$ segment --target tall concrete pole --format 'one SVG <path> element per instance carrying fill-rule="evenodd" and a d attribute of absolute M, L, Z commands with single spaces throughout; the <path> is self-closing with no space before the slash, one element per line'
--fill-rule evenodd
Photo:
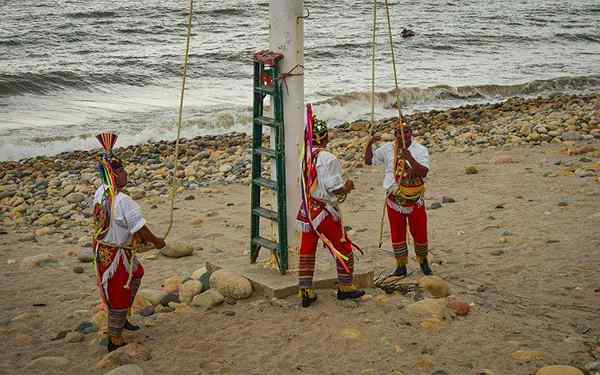
<path fill-rule="evenodd" d="M 300 201 L 300 162 L 299 158 L 301 145 L 303 141 L 304 119 L 304 75 L 295 75 L 287 78 L 283 91 L 284 124 L 285 130 L 285 151 L 287 220 L 288 242 L 290 248 L 297 246 L 298 240 L 296 217 Z M 303 20 L 304 4 L 304 0 L 271 0 L 269 9 L 270 19 L 270 50 L 284 54 L 284 58 L 281 63 L 281 73 L 288 72 L 298 65 L 304 65 L 304 35 Z M 303 67 L 294 68 L 293 73 L 303 73 Z M 271 140 L 275 138 L 272 132 Z"/>

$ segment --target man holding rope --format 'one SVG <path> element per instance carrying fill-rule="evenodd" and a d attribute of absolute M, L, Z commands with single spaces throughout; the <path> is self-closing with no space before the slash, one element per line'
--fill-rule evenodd
<path fill-rule="evenodd" d="M 97 273 L 97 282 L 101 299 L 108 310 L 108 352 L 125 345 L 122 335 L 122 329 L 136 331 L 139 327 L 130 323 L 126 318 L 132 305 L 144 274 L 144 269 L 135 256 L 135 249 L 143 243 L 152 243 L 157 250 L 165 246 L 164 240 L 155 236 L 146 225 L 139 205 L 123 191 L 129 180 L 122 161 L 112 155 L 112 148 L 116 140 L 116 135 L 105 133 L 97 136 L 104 148 L 104 153 L 98 165 L 102 184 L 95 193 L 93 217 L 94 227 L 93 243 L 95 264 Z"/>
<path fill-rule="evenodd" d="M 299 288 L 303 307 L 309 307 L 317 298 L 313 285 L 313 277 L 316 258 L 315 254 L 319 240 L 323 241 L 324 246 L 335 256 L 338 279 L 337 300 L 358 299 L 366 293 L 353 285 L 353 274 L 354 266 L 353 249 L 354 245 L 348 237 L 344 230 L 339 204 L 354 188 L 353 180 L 343 178 L 340 161 L 332 154 L 325 150 L 329 140 L 327 122 L 314 118 L 314 124 L 311 141 L 314 146 L 309 156 L 312 161 L 310 168 L 305 168 L 303 174 L 311 174 L 312 184 L 308 188 L 307 202 L 300 209 L 297 217 L 301 231 L 301 241 L 299 263 Z"/>
<path fill-rule="evenodd" d="M 366 165 L 385 165 L 385 173 L 383 186 L 387 194 L 385 208 L 387 212 L 390 225 L 391 238 L 396 264 L 396 269 L 391 276 L 407 276 L 408 249 L 407 244 L 406 227 L 408 223 L 414 242 L 416 256 L 422 272 L 426 275 L 433 275 L 427 259 L 428 250 L 427 217 L 424 200 L 425 185 L 424 180 L 428 173 L 430 166 L 429 156 L 427 148 L 420 144 L 412 142 L 412 129 L 404 124 L 402 117 L 396 124 L 395 131 L 395 141 L 386 143 L 373 152 L 372 147 L 373 143 L 380 140 L 379 136 L 373 135 L 369 141 L 365 150 L 364 161 Z"/>

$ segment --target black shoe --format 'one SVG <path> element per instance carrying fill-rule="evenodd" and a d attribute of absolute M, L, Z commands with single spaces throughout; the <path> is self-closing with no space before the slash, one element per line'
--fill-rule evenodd
<path fill-rule="evenodd" d="M 339 300 L 352 299 L 357 299 L 366 294 L 363 290 L 356 290 L 345 292 L 342 291 L 338 289 L 337 294 L 337 299 Z"/>
<path fill-rule="evenodd" d="M 131 324 L 128 320 L 127 320 L 123 328 L 130 331 L 136 331 L 140 329 L 140 327 L 136 325 Z"/>
<path fill-rule="evenodd" d="M 402 266 L 398 266 L 396 269 L 390 276 L 397 277 L 405 277 L 408 275 L 408 271 L 406 265 Z"/>
<path fill-rule="evenodd" d="M 423 274 L 427 276 L 429 276 L 433 275 L 432 271 L 429 265 L 427 260 L 424 260 L 424 261 L 420 263 L 420 267 Z"/>
<path fill-rule="evenodd" d="M 307 289 L 301 289 L 300 292 L 302 300 L 302 307 L 308 307 L 317 300 L 317 296 L 315 293 L 312 297 Z"/>
<path fill-rule="evenodd" d="M 126 345 L 125 343 L 120 345 L 115 345 L 109 337 L 107 347 L 108 352 L 111 352 L 121 347 Z"/>

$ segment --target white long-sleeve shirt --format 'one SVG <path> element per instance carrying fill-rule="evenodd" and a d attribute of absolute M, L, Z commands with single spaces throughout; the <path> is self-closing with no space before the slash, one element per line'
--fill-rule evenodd
<path fill-rule="evenodd" d="M 385 165 L 385 176 L 383 182 L 384 189 L 388 192 L 395 192 L 398 188 L 395 180 L 394 171 L 394 142 L 388 142 L 376 149 L 373 154 L 373 165 Z M 430 162 L 428 150 L 425 146 L 414 142 L 412 142 L 408 149 L 416 161 L 425 168 L 430 169 Z"/>
<path fill-rule="evenodd" d="M 339 189 L 344 186 L 345 182 L 340 161 L 331 153 L 323 150 L 319 152 L 316 162 L 317 180 L 317 187 L 312 194 L 313 198 L 320 200 L 333 205 L 337 205 L 337 196 L 332 192 Z"/>
<path fill-rule="evenodd" d="M 134 233 L 140 230 L 146 223 L 139 205 L 125 193 L 119 192 L 115 198 L 114 207 L 111 213 L 111 221 L 109 229 L 102 241 L 102 242 L 119 247 L 129 246 L 131 242 Z M 106 187 L 102 185 L 96 191 L 94 198 L 94 206 L 102 202 Z"/>

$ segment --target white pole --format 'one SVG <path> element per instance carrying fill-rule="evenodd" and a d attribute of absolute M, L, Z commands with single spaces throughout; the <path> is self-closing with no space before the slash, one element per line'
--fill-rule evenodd
<path fill-rule="evenodd" d="M 304 119 L 304 75 L 296 75 L 287 78 L 283 90 L 283 98 L 285 137 L 285 151 L 287 220 L 288 244 L 290 248 L 296 247 L 298 243 L 296 217 L 300 201 L 300 191 L 299 187 L 300 169 L 299 152 L 303 141 Z M 270 50 L 284 54 L 284 58 L 281 63 L 281 72 L 286 73 L 296 66 L 304 64 L 304 36 L 303 19 L 297 17 L 302 17 L 304 12 L 304 0 L 271 0 L 269 9 L 270 19 Z M 295 68 L 292 73 L 303 73 L 303 67 Z M 274 132 L 270 138 L 274 140 Z"/>

